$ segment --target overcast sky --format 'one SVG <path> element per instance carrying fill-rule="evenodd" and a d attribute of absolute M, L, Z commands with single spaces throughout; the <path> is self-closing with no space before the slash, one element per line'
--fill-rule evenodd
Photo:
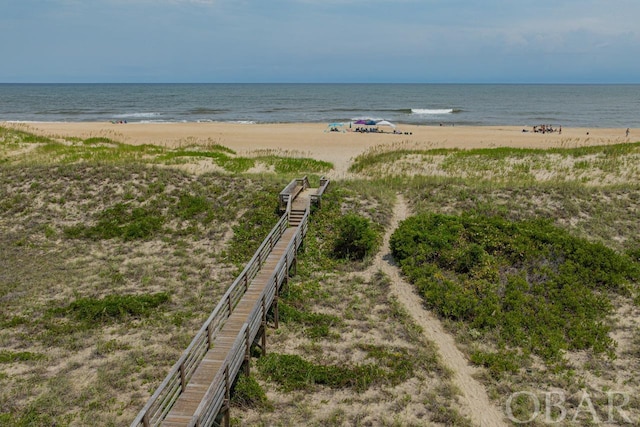
<path fill-rule="evenodd" d="M 506 83 L 640 83 L 640 0 L 85 0 L 0 0 L 0 82 L 347 82 Z"/>

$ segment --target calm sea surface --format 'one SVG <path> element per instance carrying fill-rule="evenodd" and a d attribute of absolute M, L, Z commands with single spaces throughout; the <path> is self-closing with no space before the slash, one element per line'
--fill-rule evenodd
<path fill-rule="evenodd" d="M 68 121 L 187 122 L 235 122 L 248 123 L 345 122 L 361 118 L 385 119 L 391 122 L 424 125 L 450 124 L 463 125 L 505 125 L 528 126 L 547 124 L 578 127 L 640 127 L 640 85 L 539 85 L 379 84 L 0 84 L 0 121 Z"/>

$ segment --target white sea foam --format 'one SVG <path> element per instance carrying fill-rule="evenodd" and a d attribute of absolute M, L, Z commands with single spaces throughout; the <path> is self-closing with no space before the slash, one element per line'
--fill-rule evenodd
<path fill-rule="evenodd" d="M 270 85 L 239 84 L 115 84 L 107 86 L 99 84 L 66 85 L 46 84 L 0 84 L 0 121 L 9 120 L 43 122 L 98 122 L 125 121 L 129 123 L 145 121 L 174 123 L 184 119 L 190 122 L 211 120 L 223 122 L 256 123 L 345 122 L 368 118 L 389 120 L 394 123 L 423 125 L 454 122 L 458 125 L 514 125 L 546 123 L 566 127 L 601 127 L 640 128 L 640 120 L 637 105 L 640 98 L 640 84 L 622 85 L 491 85 L 482 84 L 442 85 L 418 84 L 409 86 L 391 85 L 274 84 Z"/>
<path fill-rule="evenodd" d="M 137 113 L 126 113 L 114 115 L 113 118 L 147 118 L 158 117 L 162 115 L 161 113 L 155 112 L 139 112 Z"/>
<path fill-rule="evenodd" d="M 454 112 L 454 110 L 452 109 L 411 109 L 412 114 L 434 115 L 450 114 Z"/>

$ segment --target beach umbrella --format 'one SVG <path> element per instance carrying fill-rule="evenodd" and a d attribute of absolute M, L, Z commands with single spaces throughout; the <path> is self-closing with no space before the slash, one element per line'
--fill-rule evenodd
<path fill-rule="evenodd" d="M 396 128 L 396 125 L 386 120 L 382 120 L 375 123 L 379 126 L 389 126 L 393 128 Z"/>
<path fill-rule="evenodd" d="M 362 125 L 366 125 L 368 121 L 369 120 L 364 119 L 360 119 L 353 122 L 355 124 Z"/>

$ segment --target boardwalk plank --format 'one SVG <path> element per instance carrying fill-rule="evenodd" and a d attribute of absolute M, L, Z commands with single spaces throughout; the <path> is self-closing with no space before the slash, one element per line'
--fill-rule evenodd
<path fill-rule="evenodd" d="M 274 246 L 255 278 L 251 282 L 247 290 L 223 326 L 219 331 L 212 344 L 212 348 L 208 351 L 196 369 L 184 391 L 178 398 L 163 422 L 161 426 L 170 427 L 184 426 L 189 423 L 210 385 L 222 366 L 245 323 L 249 321 L 249 317 L 256 305 L 260 303 L 261 297 L 280 260 L 285 253 L 297 230 L 297 227 L 289 227 Z"/>

